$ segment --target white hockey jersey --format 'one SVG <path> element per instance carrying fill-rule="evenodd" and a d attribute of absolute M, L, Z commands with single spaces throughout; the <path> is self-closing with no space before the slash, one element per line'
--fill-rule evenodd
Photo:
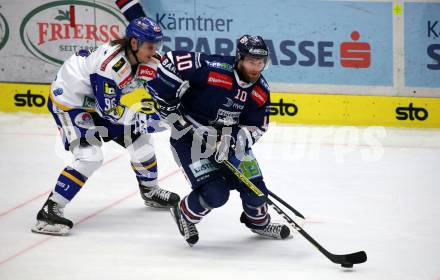
<path fill-rule="evenodd" d="M 154 58 L 148 63 L 144 64 L 140 64 L 137 68 L 136 73 L 132 73 L 132 68 L 124 51 L 118 45 L 112 46 L 108 43 L 101 46 L 94 51 L 82 50 L 73 55 L 64 62 L 51 86 L 50 98 L 55 105 L 63 111 L 67 111 L 73 109 L 83 109 L 89 111 L 95 111 L 102 117 L 116 123 L 127 125 L 133 123 L 133 111 L 126 107 L 120 104 L 120 99 L 123 94 L 130 92 L 140 87 L 147 81 L 153 79 L 156 75 L 156 71 L 159 61 Z"/>

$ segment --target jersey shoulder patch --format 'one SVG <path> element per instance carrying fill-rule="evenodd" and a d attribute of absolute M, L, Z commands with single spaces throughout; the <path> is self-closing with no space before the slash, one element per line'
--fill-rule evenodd
<path fill-rule="evenodd" d="M 120 71 L 123 66 L 127 64 L 126 58 L 125 60 L 122 56 L 112 67 L 113 71 L 118 72 Z"/>
<path fill-rule="evenodd" d="M 251 93 L 251 96 L 253 100 L 257 103 L 258 107 L 260 107 L 262 106 L 266 103 L 269 98 L 269 91 L 268 91 L 259 85 L 255 85 Z"/>
<path fill-rule="evenodd" d="M 114 46 L 104 45 L 99 48 L 106 48 L 106 49 L 104 53 L 104 59 L 100 65 L 100 70 L 102 71 L 106 71 L 107 67 L 113 59 L 121 53 L 119 46 Z"/>
<path fill-rule="evenodd" d="M 204 61 L 208 67 L 218 71 L 229 73 L 233 73 L 233 69 L 234 65 L 224 60 L 223 57 L 215 55 L 211 55 L 213 56 L 208 56 Z"/>
<path fill-rule="evenodd" d="M 108 64 L 107 69 L 104 71 L 106 75 L 113 78 L 117 86 L 122 89 L 130 83 L 134 78 L 132 74 L 131 66 L 127 58 L 125 57 L 124 52 L 120 52 L 115 56 L 114 56 Z"/>

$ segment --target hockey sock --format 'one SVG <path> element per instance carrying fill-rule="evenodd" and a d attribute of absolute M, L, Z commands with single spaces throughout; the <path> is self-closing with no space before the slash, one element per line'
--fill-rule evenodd
<path fill-rule="evenodd" d="M 67 166 L 61 173 L 57 181 L 54 192 L 50 199 L 54 201 L 63 207 L 69 202 L 73 199 L 73 198 L 79 191 L 86 182 L 88 178 L 69 166 Z"/>
<path fill-rule="evenodd" d="M 195 224 L 201 221 L 201 219 L 211 211 L 210 209 L 206 208 L 201 204 L 199 195 L 196 191 L 192 191 L 188 196 L 181 200 L 180 204 L 180 208 L 185 219 L 190 222 Z"/>
<path fill-rule="evenodd" d="M 265 203 L 257 207 L 249 205 L 245 203 L 243 203 L 243 207 L 244 211 L 242 217 L 246 226 L 252 229 L 261 229 L 265 227 L 270 221 L 270 216 L 268 212 L 268 208 L 267 203 Z"/>
<path fill-rule="evenodd" d="M 157 185 L 157 175 L 158 177 L 157 168 L 157 163 L 156 158 L 154 155 L 153 157 L 146 161 L 142 162 L 131 162 L 132 169 L 133 169 L 136 175 L 138 182 L 143 185 L 149 187 L 153 187 Z"/>

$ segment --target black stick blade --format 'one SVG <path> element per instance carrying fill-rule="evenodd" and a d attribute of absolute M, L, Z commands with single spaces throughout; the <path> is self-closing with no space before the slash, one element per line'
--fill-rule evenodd
<path fill-rule="evenodd" d="M 367 261 L 367 255 L 365 251 L 360 251 L 350 254 L 346 255 L 346 261 L 352 264 L 356 264 L 363 263 Z"/>
<path fill-rule="evenodd" d="M 353 264 L 358 264 L 366 262 L 367 258 L 366 252 L 362 251 L 344 255 L 334 255 L 330 253 L 328 256 L 331 261 L 335 263 L 340 264 L 342 267 L 349 268 L 353 267 Z"/>

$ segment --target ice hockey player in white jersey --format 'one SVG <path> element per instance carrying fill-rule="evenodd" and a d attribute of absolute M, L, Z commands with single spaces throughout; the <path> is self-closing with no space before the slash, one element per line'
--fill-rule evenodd
<path fill-rule="evenodd" d="M 73 226 L 73 222 L 63 217 L 63 209 L 74 197 L 94 172 L 102 165 L 103 155 L 101 148 L 102 142 L 114 141 L 128 150 L 131 158 L 131 165 L 138 181 L 141 195 L 146 205 L 156 207 L 171 207 L 177 204 L 180 199 L 178 195 L 158 187 L 157 180 L 157 164 L 154 150 L 149 133 L 162 130 L 158 125 L 159 116 L 155 114 L 146 114 L 134 111 L 120 103 L 121 96 L 141 86 L 145 82 L 155 77 L 158 60 L 157 49 L 161 45 L 163 36 L 160 28 L 151 18 L 141 17 L 131 21 L 127 27 L 125 37 L 101 46 L 94 51 L 81 50 L 66 60 L 60 69 L 52 85 L 47 108 L 52 114 L 61 133 L 66 150 L 73 153 L 75 160 L 61 171 L 55 187 L 37 216 L 37 222 L 31 231 L 38 233 L 57 235 L 66 235 Z"/>

